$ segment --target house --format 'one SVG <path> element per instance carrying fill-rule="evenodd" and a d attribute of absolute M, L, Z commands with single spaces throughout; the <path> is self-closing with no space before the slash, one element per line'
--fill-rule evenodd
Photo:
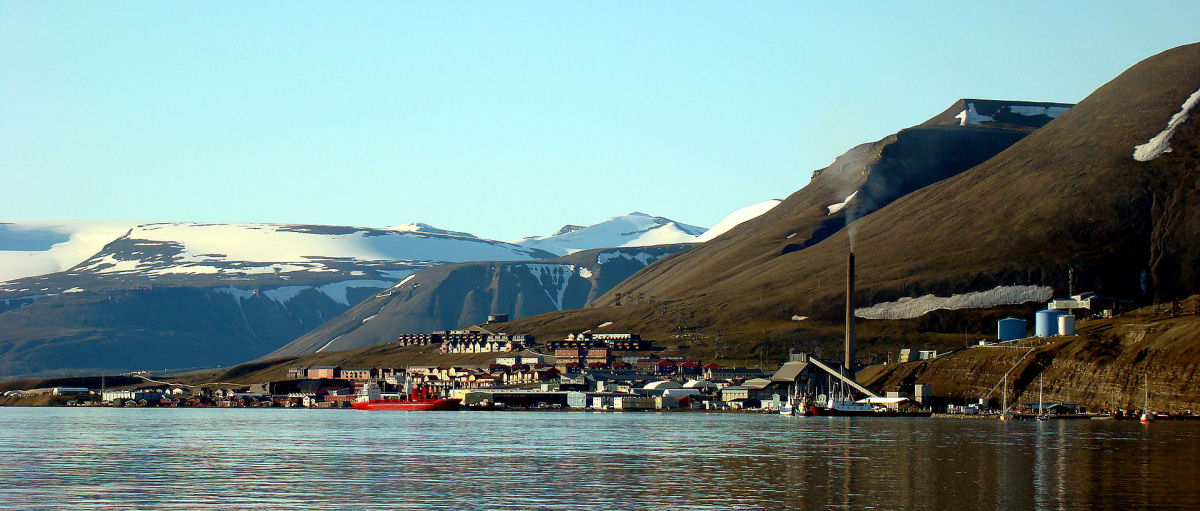
<path fill-rule="evenodd" d="M 375 370 L 369 368 L 343 368 L 341 371 L 341 378 L 346 380 L 363 381 L 372 379 L 376 377 Z"/>
<path fill-rule="evenodd" d="M 306 378 L 313 379 L 320 379 L 324 378 L 329 379 L 336 379 L 341 378 L 341 368 L 337 366 L 315 366 L 311 367 L 308 367 L 306 373 Z"/>
<path fill-rule="evenodd" d="M 760 369 L 736 368 L 718 368 L 708 369 L 703 369 L 702 372 L 703 379 L 711 381 L 731 381 L 736 379 L 759 378 L 769 376 L 769 373 Z"/>

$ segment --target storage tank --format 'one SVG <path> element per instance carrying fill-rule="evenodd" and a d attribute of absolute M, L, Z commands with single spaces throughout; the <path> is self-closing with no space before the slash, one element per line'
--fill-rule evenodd
<path fill-rule="evenodd" d="M 1035 315 L 1035 335 L 1038 337 L 1050 337 L 1058 334 L 1058 318 L 1065 313 L 1059 310 L 1049 309 L 1038 311 Z"/>
<path fill-rule="evenodd" d="M 997 321 L 997 338 L 999 342 L 1009 341 L 1026 337 L 1027 328 L 1027 324 L 1025 320 L 1016 318 L 1009 317 Z"/>
<path fill-rule="evenodd" d="M 1058 317 L 1058 335 L 1063 336 L 1068 336 L 1075 335 L 1075 316 L 1068 314 L 1063 314 Z"/>

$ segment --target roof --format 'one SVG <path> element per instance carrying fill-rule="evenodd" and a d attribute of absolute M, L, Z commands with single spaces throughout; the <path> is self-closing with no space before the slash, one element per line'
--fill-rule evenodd
<path fill-rule="evenodd" d="M 718 364 L 714 363 L 710 363 L 703 366 L 702 365 L 702 369 L 719 369 L 722 367 Z"/>
<path fill-rule="evenodd" d="M 792 361 L 783 364 L 771 377 L 769 381 L 776 382 L 793 382 L 808 366 L 808 362 Z"/>
<path fill-rule="evenodd" d="M 656 365 L 661 366 L 674 366 L 676 365 L 673 361 L 664 359 L 665 360 L 662 360 L 658 361 Z"/>
<path fill-rule="evenodd" d="M 662 380 L 649 383 L 644 388 L 649 390 L 668 389 L 678 389 L 683 387 L 677 382 L 669 380 Z"/>
<path fill-rule="evenodd" d="M 762 389 L 766 387 L 772 383 L 771 379 L 763 378 L 753 378 L 755 379 L 746 380 L 743 384 L 744 387 L 757 390 Z"/>

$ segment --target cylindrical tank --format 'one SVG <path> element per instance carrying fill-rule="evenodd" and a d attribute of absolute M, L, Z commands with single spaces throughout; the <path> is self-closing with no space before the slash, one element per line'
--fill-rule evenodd
<path fill-rule="evenodd" d="M 1062 310 L 1047 309 L 1039 311 L 1035 314 L 1035 335 L 1038 337 L 1050 337 L 1058 334 L 1058 317 L 1064 314 Z"/>
<path fill-rule="evenodd" d="M 1063 336 L 1068 336 L 1075 335 L 1075 316 L 1068 314 L 1063 314 L 1058 317 L 1058 335 Z"/>
<path fill-rule="evenodd" d="M 999 342 L 1009 341 L 1026 337 L 1027 325 L 1026 321 L 1021 319 L 1009 317 L 1002 319 L 997 322 L 997 338 Z"/>

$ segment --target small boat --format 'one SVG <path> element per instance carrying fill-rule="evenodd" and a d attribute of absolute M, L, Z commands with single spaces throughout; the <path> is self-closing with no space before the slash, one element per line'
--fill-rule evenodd
<path fill-rule="evenodd" d="M 1145 380 L 1145 396 L 1143 410 L 1139 420 L 1143 424 L 1147 424 L 1155 419 L 1155 415 L 1149 411 L 1148 402 L 1148 376 L 1146 376 L 1144 382 Z"/>
<path fill-rule="evenodd" d="M 1038 414 L 1035 420 L 1048 420 L 1049 418 L 1045 411 L 1043 397 L 1043 384 L 1042 377 L 1043 376 L 1039 375 L 1039 391 Z"/>
<path fill-rule="evenodd" d="M 825 406 L 818 406 L 814 404 L 809 404 L 806 410 L 810 416 L 873 416 L 896 415 L 887 411 L 879 411 L 869 404 L 856 402 L 845 400 L 837 400 L 830 398 Z"/>
<path fill-rule="evenodd" d="M 368 382 L 351 404 L 355 409 L 364 410 L 419 411 L 458 410 L 461 399 L 437 397 L 424 388 L 413 389 L 407 395 L 387 396 L 381 396 L 378 385 Z"/>

